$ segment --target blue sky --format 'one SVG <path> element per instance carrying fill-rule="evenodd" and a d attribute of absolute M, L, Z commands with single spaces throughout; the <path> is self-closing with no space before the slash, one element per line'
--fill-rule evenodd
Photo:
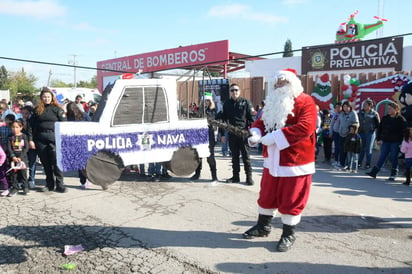
<path fill-rule="evenodd" d="M 131 0 L 104 1 L 100 0 L 0 0 L 0 24 L 2 28 L 2 38 L 0 44 L 0 57 L 6 57 L 64 64 L 73 62 L 75 54 L 78 66 L 96 67 L 96 61 L 166 49 L 221 40 L 229 40 L 229 49 L 234 52 L 255 55 L 282 51 L 286 39 L 290 38 L 294 49 L 299 49 L 303 46 L 308 46 L 333 43 L 338 26 L 347 20 L 350 14 L 358 10 L 357 20 L 361 23 L 373 23 L 377 20 L 372 17 L 377 15 L 389 20 L 382 29 L 384 37 L 412 32 L 412 25 L 409 18 L 412 11 L 412 1 L 404 0 L 249 0 L 211 0 L 205 1 Z M 9 71 L 16 71 L 22 68 L 39 78 L 38 86 L 46 85 L 50 69 L 52 73 L 51 79 L 59 79 L 68 82 L 73 82 L 74 69 L 0 59 L 0 65 L 5 65 Z M 96 72 L 91 70 L 76 69 L 76 80 L 89 80 Z M 405 36 L 404 45 L 412 45 L 412 36 Z M 366 39 L 377 38 L 376 34 L 370 34 Z M 383 3 L 383 9 L 379 9 L 379 2 Z"/>

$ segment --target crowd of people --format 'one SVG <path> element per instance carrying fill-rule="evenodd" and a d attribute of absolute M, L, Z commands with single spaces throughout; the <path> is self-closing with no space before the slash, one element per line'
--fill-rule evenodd
<path fill-rule="evenodd" d="M 295 70 L 287 69 L 277 72 L 264 103 L 254 109 L 250 101 L 242 97 L 240 85 L 233 83 L 229 87 L 230 97 L 225 102 L 219 112 L 215 105 L 212 94 L 205 93 L 199 106 L 192 105 L 192 110 L 197 116 L 213 121 L 219 120 L 224 127 L 209 122 L 209 148 L 210 154 L 207 158 L 212 184 L 218 181 L 218 170 L 215 157 L 215 147 L 220 138 L 222 145 L 222 154 L 229 153 L 223 149 L 228 143 L 232 165 L 232 177 L 225 180 L 226 183 L 240 183 L 240 158 L 242 158 L 245 175 L 245 185 L 254 185 L 250 155 L 250 147 L 257 147 L 264 157 L 258 201 L 258 216 L 256 224 L 242 234 L 244 238 L 267 237 L 271 231 L 272 221 L 276 214 L 280 214 L 282 225 L 282 233 L 276 247 L 278 251 L 283 252 L 290 250 L 296 239 L 295 233 L 308 200 L 316 161 L 320 161 L 319 151 L 323 148 L 323 162 L 337 169 L 357 173 L 361 169 L 365 169 L 368 176 L 375 178 L 390 155 L 391 172 L 388 180 L 395 181 L 398 174 L 400 153 L 404 153 L 405 165 L 405 185 L 410 185 L 412 162 L 412 121 L 408 121 L 402 114 L 400 106 L 396 102 L 388 101 L 386 114 L 381 118 L 375 108 L 374 102 L 370 99 L 364 100 L 360 111 L 356 112 L 349 101 L 337 102 L 334 106 L 334 110 L 319 110 L 311 96 L 305 93 Z M 89 121 L 98 106 L 92 102 L 86 103 L 78 95 L 74 102 L 66 101 L 64 106 L 60 106 L 51 90 L 43 87 L 38 104 L 34 107 L 32 103 L 19 100 L 11 110 L 6 102 L 0 102 L 0 114 L 3 123 L 0 127 L 0 184 L 1 196 L 13 197 L 21 190 L 23 194 L 28 194 L 30 190 L 36 187 L 35 181 L 37 156 L 40 160 L 46 176 L 46 185 L 38 190 L 45 192 L 53 191 L 64 193 L 68 190 L 64 184 L 64 175 L 56 163 L 56 155 L 54 125 L 59 121 Z M 170 177 L 162 163 L 149 163 L 147 173 L 153 181 L 159 181 L 161 177 Z M 140 176 L 146 177 L 145 164 L 128 167 L 128 170 L 134 169 Z M 200 180 L 202 166 L 202 158 L 200 162 L 191 180 Z M 374 146 L 380 146 L 378 162 L 372 163 Z M 87 188 L 87 179 L 79 169 L 81 188 Z M 412 104 L 412 84 L 410 84 L 411 94 L 410 100 Z"/>
<path fill-rule="evenodd" d="M 368 176 L 375 178 L 382 167 L 387 162 L 388 156 L 391 166 L 391 171 L 388 180 L 395 181 L 398 175 L 400 162 L 404 157 L 406 149 L 406 145 L 404 145 L 405 151 L 401 151 L 401 143 L 409 141 L 409 129 L 407 125 L 407 120 L 401 115 L 401 106 L 397 103 L 392 101 L 388 101 L 386 114 L 381 119 L 379 114 L 375 109 L 375 103 L 369 98 L 362 102 L 362 107 L 360 111 L 356 112 L 349 101 L 341 102 L 336 102 L 332 115 L 328 109 L 318 112 L 321 119 L 321 124 L 320 129 L 317 134 L 317 141 L 319 145 L 323 147 L 323 163 L 330 163 L 335 169 L 358 173 L 360 169 L 365 170 Z M 405 170 L 406 180 L 405 184 L 409 185 L 410 179 L 410 168 L 407 164 Z M 379 155 L 376 163 L 372 162 L 373 158 L 372 156 L 375 150 L 379 150 Z"/>
<path fill-rule="evenodd" d="M 60 105 L 52 91 L 45 86 L 41 91 L 39 100 L 35 107 L 31 101 L 25 102 L 21 99 L 16 100 L 16 102 L 10 106 L 6 99 L 0 102 L 0 113 L 1 117 L 0 136 L 1 141 L 0 152 L 0 196 L 14 197 L 20 190 L 25 196 L 29 193 L 31 189 L 36 189 L 36 184 L 35 182 L 37 163 L 41 162 L 46 178 L 46 185 L 38 190 L 44 192 L 54 191 L 62 193 L 68 192 L 64 182 L 64 174 L 57 165 L 56 154 L 54 126 L 55 122 L 62 121 L 74 121 L 81 120 L 90 121 L 93 114 L 97 108 L 97 104 L 93 102 L 84 103 L 80 95 L 76 97 L 76 102 L 72 102 L 65 100 L 64 105 Z M 86 179 L 83 174 L 79 170 L 79 177 L 84 189 L 86 185 Z"/>

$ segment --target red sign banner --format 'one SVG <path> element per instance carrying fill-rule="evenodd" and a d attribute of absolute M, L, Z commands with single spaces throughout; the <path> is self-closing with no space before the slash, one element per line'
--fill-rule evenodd
<path fill-rule="evenodd" d="M 229 53 L 229 41 L 227 40 L 213 42 L 200 44 L 175 48 L 130 56 L 106 60 L 97 62 L 98 74 L 98 78 L 106 76 L 118 75 L 126 72 L 143 73 L 165 70 L 171 69 L 188 67 L 205 64 L 223 64 L 228 63 Z"/>

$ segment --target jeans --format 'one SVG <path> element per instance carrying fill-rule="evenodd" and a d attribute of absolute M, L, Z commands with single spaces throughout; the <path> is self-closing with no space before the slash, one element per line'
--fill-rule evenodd
<path fill-rule="evenodd" d="M 225 138 L 225 142 L 222 143 L 222 153 L 225 157 L 228 153 L 228 148 L 229 134 L 227 130 L 225 130 L 224 134 Z"/>
<path fill-rule="evenodd" d="M 358 170 L 358 158 L 359 154 L 357 153 L 351 152 L 347 152 L 347 165 L 349 170 L 357 172 Z"/>
<path fill-rule="evenodd" d="M 335 161 L 338 162 L 340 158 L 339 158 L 341 150 L 340 151 L 339 142 L 340 136 L 338 132 L 333 131 L 333 135 L 332 135 L 334 146 L 334 153 Z"/>
<path fill-rule="evenodd" d="M 405 158 L 405 167 L 407 170 L 412 168 L 412 158 Z"/>
<path fill-rule="evenodd" d="M 37 151 L 34 149 L 29 149 L 27 153 L 28 159 L 29 178 L 28 179 L 29 182 L 35 182 L 35 178 L 37 163 Z"/>
<path fill-rule="evenodd" d="M 346 152 L 344 152 L 344 145 L 345 137 L 339 136 L 338 144 L 339 150 L 339 161 L 341 166 L 345 166 L 346 160 Z"/>
<path fill-rule="evenodd" d="M 362 143 L 361 150 L 359 158 L 359 164 L 362 164 L 365 154 L 366 156 L 366 165 L 370 165 L 372 156 L 374 142 L 376 137 L 376 135 L 375 131 L 371 132 L 365 133 L 360 133 Z"/>
<path fill-rule="evenodd" d="M 397 170 L 398 166 L 398 156 L 400 149 L 400 142 L 383 142 L 381 146 L 381 151 L 378 162 L 377 162 L 376 166 L 380 169 L 383 165 L 385 161 L 388 154 L 390 154 L 390 158 L 391 164 L 393 169 Z"/>
<path fill-rule="evenodd" d="M 162 167 L 161 163 L 149 163 L 149 165 L 148 172 L 150 176 L 155 176 L 153 175 L 160 176 L 161 174 L 161 165 Z"/>

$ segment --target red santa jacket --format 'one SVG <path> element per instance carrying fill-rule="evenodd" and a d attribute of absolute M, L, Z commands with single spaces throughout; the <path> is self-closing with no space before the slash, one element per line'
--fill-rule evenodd
<path fill-rule="evenodd" d="M 267 134 L 273 134 L 275 140 L 275 144 L 267 146 L 263 146 L 263 156 L 265 157 L 264 166 L 269 169 L 271 175 L 282 177 L 297 176 L 315 173 L 315 166 L 314 164 L 315 154 L 317 111 L 313 98 L 305 93 L 301 93 L 295 100 L 293 112 L 295 116 L 289 115 L 287 119 L 285 127 L 269 133 L 265 132 L 265 128 L 264 123 L 261 117 L 255 121 L 250 130 L 252 132 L 256 132 L 259 136 L 263 136 Z"/>

